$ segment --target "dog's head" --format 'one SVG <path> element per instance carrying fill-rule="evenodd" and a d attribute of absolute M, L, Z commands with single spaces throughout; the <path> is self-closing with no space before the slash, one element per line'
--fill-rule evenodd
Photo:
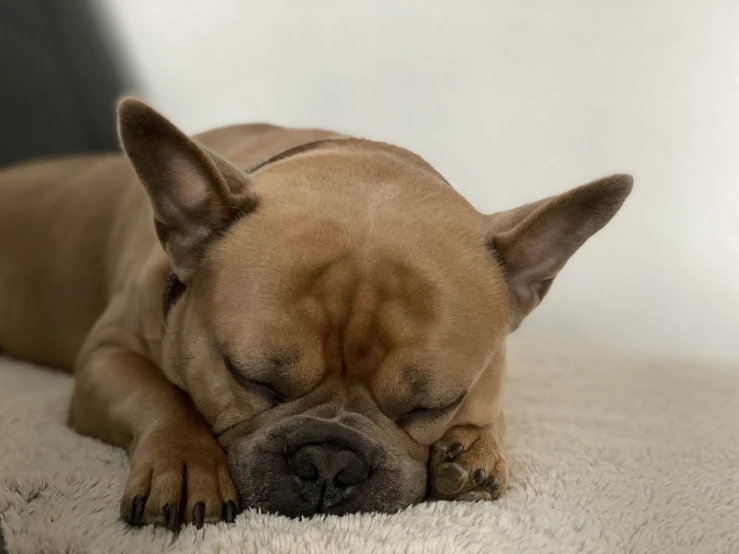
<path fill-rule="evenodd" d="M 497 418 L 506 337 L 543 298 L 559 270 L 584 241 L 609 221 L 631 190 L 630 176 L 609 177 L 560 195 L 492 216 L 478 213 L 419 157 L 394 146 L 354 139 L 309 144 L 249 174 L 191 140 L 160 115 L 136 100 L 125 100 L 119 109 L 122 143 L 152 201 L 157 232 L 173 269 L 187 289 L 168 314 L 162 365 L 170 379 L 187 391 L 228 452 L 231 472 L 245 505 L 294 516 L 365 511 L 394 511 L 425 498 L 429 449 L 452 425 L 485 425 Z"/>

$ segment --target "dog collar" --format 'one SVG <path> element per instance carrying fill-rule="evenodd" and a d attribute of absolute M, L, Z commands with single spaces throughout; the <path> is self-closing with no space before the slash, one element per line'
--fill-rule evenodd
<path fill-rule="evenodd" d="M 186 290 L 186 285 L 180 281 L 176 274 L 172 272 L 168 276 L 163 296 L 163 310 L 165 317 L 167 316 L 172 307 L 179 298 Z"/>
<path fill-rule="evenodd" d="M 302 153 L 322 144 L 332 142 L 345 140 L 349 137 L 339 136 L 329 138 L 321 139 L 301 144 L 287 148 L 258 162 L 245 170 L 245 174 L 250 174 L 267 165 L 298 154 Z"/>

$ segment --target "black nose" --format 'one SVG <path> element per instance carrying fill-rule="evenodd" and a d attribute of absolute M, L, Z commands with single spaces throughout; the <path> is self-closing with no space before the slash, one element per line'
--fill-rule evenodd
<path fill-rule="evenodd" d="M 341 511 L 340 505 L 358 495 L 362 484 L 369 476 L 370 466 L 366 457 L 354 451 L 324 443 L 304 445 L 292 454 L 289 463 L 301 496 L 314 507 L 316 512 L 330 510 L 334 513 Z"/>

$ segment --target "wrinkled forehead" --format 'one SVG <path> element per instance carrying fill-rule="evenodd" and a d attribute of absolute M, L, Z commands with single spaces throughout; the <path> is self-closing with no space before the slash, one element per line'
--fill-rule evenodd
<path fill-rule="evenodd" d="M 408 387 L 424 387 L 410 376 L 421 373 L 475 371 L 482 368 L 498 337 L 504 334 L 505 316 L 500 309 L 506 304 L 503 294 L 488 285 L 492 278 L 486 274 L 484 286 L 474 278 L 476 268 L 454 263 L 453 254 L 422 256 L 398 244 L 372 247 L 369 243 L 362 247 L 324 225 L 317 225 L 304 235 L 273 236 L 254 245 L 248 231 L 258 227 L 251 224 L 224 241 L 220 251 L 214 254 L 208 307 L 219 342 L 241 358 L 268 372 L 278 366 L 300 374 L 305 381 L 313 381 L 314 373 L 343 373 L 361 380 L 379 379 L 402 395 Z"/>
<path fill-rule="evenodd" d="M 317 226 L 305 235 L 279 238 L 251 246 L 246 254 L 241 248 L 238 255 L 224 251 L 214 264 L 210 279 L 213 284 L 210 288 L 213 311 L 220 319 L 217 327 L 233 329 L 233 334 L 242 334 L 246 331 L 279 334 L 273 338 L 280 341 L 293 330 L 298 334 L 319 334 L 323 337 L 340 329 L 346 340 L 392 342 L 394 346 L 420 339 L 418 331 L 433 327 L 444 317 L 445 284 L 435 279 L 413 264 L 386 253 L 355 248 L 323 226 Z"/>

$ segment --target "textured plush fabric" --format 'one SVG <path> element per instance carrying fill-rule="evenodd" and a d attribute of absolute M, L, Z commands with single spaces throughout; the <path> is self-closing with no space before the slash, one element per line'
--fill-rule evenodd
<path fill-rule="evenodd" d="M 126 476 L 127 460 L 123 451 L 75 434 L 64 426 L 72 383 L 70 376 L 0 358 L 0 524 L 9 553 L 118 552 L 393 553 L 440 553 L 605 552 L 718 554 L 739 552 L 739 368 L 649 357 L 549 338 L 513 335 L 505 399 L 508 415 L 512 486 L 503 499 L 495 503 L 439 503 L 420 505 L 395 515 L 369 515 L 296 521 L 247 511 L 232 525 L 218 524 L 199 531 L 185 527 L 177 537 L 161 528 L 130 529 L 118 519 L 118 502 Z"/>

